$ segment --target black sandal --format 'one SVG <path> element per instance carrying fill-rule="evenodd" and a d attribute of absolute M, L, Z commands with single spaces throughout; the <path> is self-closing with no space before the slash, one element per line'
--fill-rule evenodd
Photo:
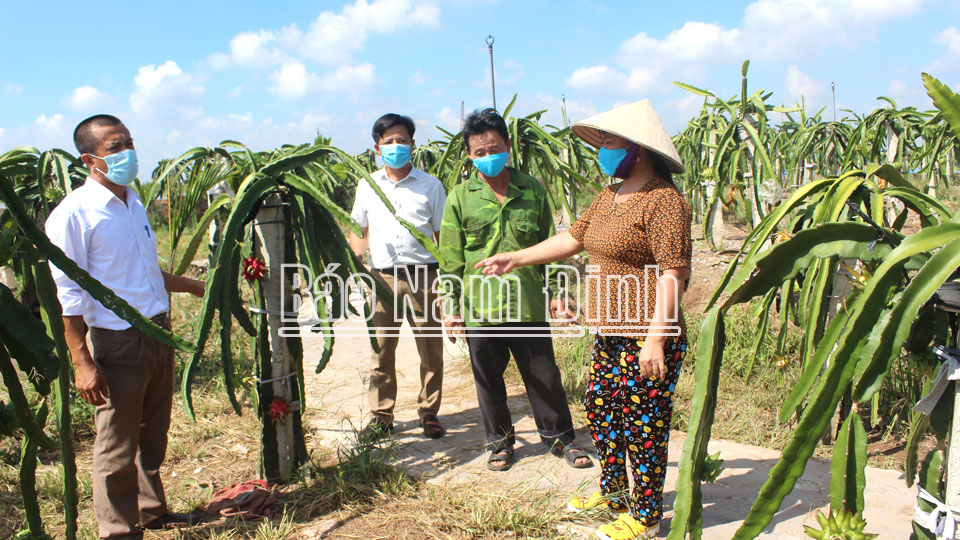
<path fill-rule="evenodd" d="M 514 449 L 510 447 L 492 451 L 487 462 L 487 467 L 489 470 L 502 472 L 508 470 L 512 467 L 514 460 Z M 495 460 L 503 463 L 500 465 L 494 465 Z"/>
<path fill-rule="evenodd" d="M 574 446 L 557 443 L 550 450 L 551 454 L 557 457 L 562 457 L 571 467 L 579 469 L 592 467 L 593 463 L 588 452 Z M 586 461 L 580 462 L 576 461 L 581 458 L 586 458 Z"/>

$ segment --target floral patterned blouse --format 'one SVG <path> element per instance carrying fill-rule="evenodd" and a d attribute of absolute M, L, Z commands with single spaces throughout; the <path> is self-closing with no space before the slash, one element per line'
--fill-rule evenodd
<path fill-rule="evenodd" d="M 677 334 L 677 330 L 645 328 L 654 314 L 658 277 L 665 269 L 691 268 L 691 210 L 680 192 L 668 182 L 655 177 L 628 199 L 619 203 L 614 200 L 622 182 L 603 188 L 585 213 L 580 216 L 568 232 L 584 246 L 590 257 L 586 275 L 587 313 L 582 323 L 603 333 L 642 338 L 649 333 Z M 676 313 L 667 316 L 677 320 L 666 325 L 679 328 L 679 336 L 685 337 L 686 330 L 679 304 Z M 678 290 L 686 285 L 680 282 Z"/>

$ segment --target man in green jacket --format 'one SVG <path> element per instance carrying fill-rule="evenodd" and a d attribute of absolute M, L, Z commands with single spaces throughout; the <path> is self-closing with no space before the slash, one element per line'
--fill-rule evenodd
<path fill-rule="evenodd" d="M 491 451 L 487 466 L 493 470 L 507 470 L 512 466 L 515 437 L 503 375 L 512 353 L 524 382 L 541 439 L 555 455 L 565 457 L 573 467 L 589 467 L 592 463 L 585 452 L 572 446 L 575 435 L 547 323 L 544 267 L 522 267 L 505 274 L 501 280 L 484 275 L 474 267 L 480 260 L 500 252 L 518 250 L 536 244 L 554 234 L 553 219 L 545 191 L 538 180 L 506 166 L 508 158 L 509 136 L 505 121 L 494 109 L 472 112 L 464 121 L 462 132 L 469 156 L 477 170 L 468 180 L 452 189 L 448 195 L 440 233 L 440 250 L 445 260 L 442 269 L 445 280 L 448 316 L 443 324 L 451 334 L 466 333 L 486 441 Z M 560 306 L 557 298 L 551 300 L 551 310 Z"/>

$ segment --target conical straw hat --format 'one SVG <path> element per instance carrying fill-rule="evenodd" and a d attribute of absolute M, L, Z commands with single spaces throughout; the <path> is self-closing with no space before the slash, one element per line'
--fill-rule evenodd
<path fill-rule="evenodd" d="M 649 100 L 644 99 L 598 114 L 572 125 L 573 132 L 589 144 L 598 148 L 602 145 L 601 131 L 612 133 L 655 152 L 664 158 L 670 171 L 678 174 L 684 172 L 684 167 L 671 140 Z"/>

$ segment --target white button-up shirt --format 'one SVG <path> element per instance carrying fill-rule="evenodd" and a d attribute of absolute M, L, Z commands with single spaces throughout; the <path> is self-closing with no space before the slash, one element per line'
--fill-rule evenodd
<path fill-rule="evenodd" d="M 46 235 L 84 270 L 148 318 L 169 311 L 168 297 L 159 265 L 156 241 L 143 204 L 133 190 L 126 188 L 126 204 L 105 187 L 89 178 L 83 186 L 70 193 L 54 210 L 45 223 Z M 83 316 L 88 326 L 112 330 L 124 330 L 131 326 L 93 298 L 55 266 L 50 264 L 64 316 Z"/>
<path fill-rule="evenodd" d="M 433 263 L 437 261 L 388 210 L 370 186 L 362 180 L 358 186 L 351 215 L 358 224 L 368 230 L 372 267 L 383 269 L 397 265 Z M 440 229 L 446 196 L 442 183 L 434 177 L 423 171 L 413 168 L 408 176 L 397 182 L 392 181 L 383 167 L 371 175 L 396 210 L 396 215 L 412 223 L 418 231 L 431 238 Z"/>

